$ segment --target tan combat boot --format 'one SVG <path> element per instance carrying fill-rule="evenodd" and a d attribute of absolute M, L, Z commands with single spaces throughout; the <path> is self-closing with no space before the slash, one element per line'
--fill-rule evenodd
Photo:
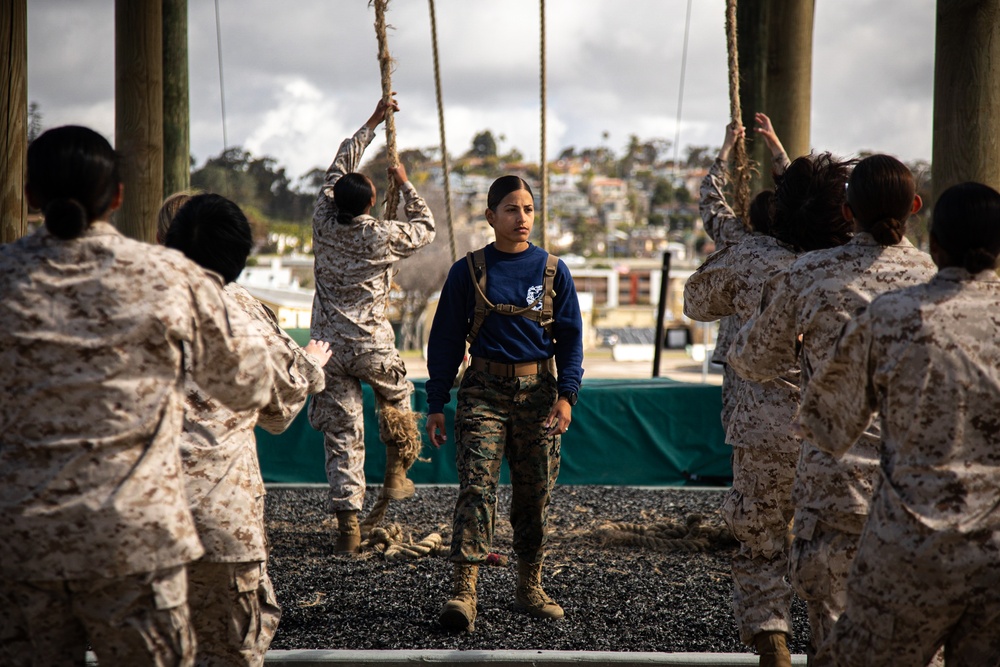
<path fill-rule="evenodd" d="M 519 558 L 518 563 L 518 580 L 515 601 L 515 606 L 528 612 L 528 614 L 536 618 L 558 620 L 564 617 L 564 610 L 546 594 L 541 585 L 541 561 L 531 564 Z"/>
<path fill-rule="evenodd" d="M 354 510 L 337 511 L 338 529 L 338 534 L 335 546 L 335 552 L 341 554 L 358 553 L 360 548 L 361 536 L 360 527 L 358 519 L 358 512 Z"/>
<path fill-rule="evenodd" d="M 391 445 L 386 445 L 386 463 L 383 492 L 386 497 L 395 500 L 405 499 L 414 495 L 415 491 L 414 483 L 406 477 L 406 469 L 400 456 L 398 447 Z"/>
<path fill-rule="evenodd" d="M 442 626 L 449 630 L 473 632 L 477 611 L 477 599 L 476 586 L 478 571 L 478 565 L 466 564 L 455 564 L 453 585 L 452 598 L 445 603 L 439 615 L 439 620 Z"/>
<path fill-rule="evenodd" d="M 754 637 L 754 645 L 760 657 L 759 663 L 760 667 L 791 667 L 791 657 L 787 645 L 786 633 L 779 631 L 766 631 L 758 634 Z"/>

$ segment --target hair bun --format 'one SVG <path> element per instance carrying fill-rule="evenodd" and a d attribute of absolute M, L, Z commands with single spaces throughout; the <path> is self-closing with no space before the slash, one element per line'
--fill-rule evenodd
<path fill-rule="evenodd" d="M 970 273 L 975 274 L 988 269 L 994 268 L 997 260 L 997 255 L 992 253 L 986 249 L 981 247 L 969 249 L 965 253 L 963 259 L 963 265 Z"/>
<path fill-rule="evenodd" d="M 898 244 L 904 236 L 905 222 L 892 217 L 886 217 L 875 222 L 870 226 L 868 230 L 879 244 L 885 246 L 889 246 Z"/>
<path fill-rule="evenodd" d="M 88 226 L 88 218 L 87 213 L 83 205 L 74 199 L 59 198 L 50 202 L 44 211 L 45 224 L 49 232 L 61 239 L 68 240 L 79 237 Z"/>

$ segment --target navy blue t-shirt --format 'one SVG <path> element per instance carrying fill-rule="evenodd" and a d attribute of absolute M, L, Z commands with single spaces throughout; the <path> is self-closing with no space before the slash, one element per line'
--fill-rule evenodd
<path fill-rule="evenodd" d="M 559 259 L 553 287 L 556 294 L 553 300 L 554 321 L 549 338 L 540 324 L 520 315 L 510 316 L 494 312 L 487 315 L 470 350 L 472 356 L 504 363 L 519 363 L 544 360 L 555 355 L 560 392 L 578 392 L 583 373 L 582 320 L 574 284 L 567 266 Z M 475 290 L 466 259 L 462 258 L 451 267 L 438 304 L 428 342 L 428 381 L 426 385 L 429 413 L 439 413 L 450 399 L 450 391 L 465 352 L 465 340 L 473 321 L 476 301 Z M 533 244 L 520 253 L 501 253 L 492 243 L 484 248 L 487 280 L 486 296 L 493 304 L 506 304 L 521 307 L 533 302 L 541 292 L 548 253 Z"/>

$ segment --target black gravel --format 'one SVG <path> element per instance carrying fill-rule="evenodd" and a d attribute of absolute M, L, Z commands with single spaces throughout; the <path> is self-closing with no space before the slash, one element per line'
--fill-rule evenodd
<path fill-rule="evenodd" d="M 380 650 L 403 649 L 654 651 L 665 652 L 749 652 L 740 642 L 731 612 L 730 546 L 695 553 L 650 551 L 634 547 L 604 547 L 588 533 L 608 522 L 682 521 L 695 512 L 706 516 L 709 523 L 719 523 L 717 511 L 725 491 L 581 486 L 560 486 L 554 491 L 550 514 L 550 538 L 543 582 L 548 593 L 565 608 L 566 618 L 558 622 L 534 620 L 513 608 L 516 573 L 508 516 L 510 487 L 501 487 L 494 551 L 510 557 L 509 565 L 480 568 L 479 614 L 473 634 L 450 634 L 437 624 L 438 609 L 449 596 L 452 564 L 443 557 L 388 562 L 378 556 L 351 558 L 332 553 L 336 520 L 326 512 L 324 488 L 270 489 L 265 510 L 271 546 L 270 570 L 284 614 L 271 649 L 325 649 Z M 435 531 L 449 539 L 456 487 L 419 487 L 415 498 L 391 504 L 385 522 L 400 522 L 418 540 Z M 793 608 L 795 635 L 789 648 L 803 654 L 809 637 L 805 605 L 796 598 Z M 378 487 L 369 488 L 365 512 L 377 497 Z"/>

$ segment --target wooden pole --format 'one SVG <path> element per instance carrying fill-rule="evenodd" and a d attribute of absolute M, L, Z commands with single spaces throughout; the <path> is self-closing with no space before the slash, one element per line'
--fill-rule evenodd
<path fill-rule="evenodd" d="M 746 134 L 746 151 L 750 162 L 762 166 L 757 173 L 752 173 L 749 192 L 754 193 L 773 185 L 769 167 L 769 153 L 765 144 L 753 133 L 754 115 L 758 110 L 767 113 L 765 106 L 768 81 L 766 75 L 770 0 L 740 0 L 737 5 L 737 31 L 739 35 L 738 58 L 742 123 L 748 130 Z"/>
<path fill-rule="evenodd" d="M 125 191 L 123 206 L 115 218 L 120 231 L 128 236 L 149 242 L 155 241 L 156 215 L 163 199 L 163 151 L 162 0 L 115 0 L 115 47 L 116 149 L 121 157 L 122 175 Z"/>
<path fill-rule="evenodd" d="M 933 145 L 932 153 L 934 200 L 949 186 L 965 181 L 978 181 L 1000 190 L 1000 38 L 1000 0 L 937 0 L 934 95 Z"/>
<path fill-rule="evenodd" d="M 163 0 L 163 132 L 164 166 L 163 191 L 165 196 L 190 188 L 190 143 L 187 0 Z"/>
<path fill-rule="evenodd" d="M 811 80 L 815 0 L 772 0 L 769 15 L 766 97 L 766 109 L 759 109 L 768 114 L 790 158 L 794 158 L 810 153 Z M 770 172 L 771 156 L 767 153 L 765 162 L 760 163 Z"/>
<path fill-rule="evenodd" d="M 24 191 L 26 166 L 27 132 L 27 0 L 9 0 L 0 4 L 0 47 L 4 56 L 0 61 L 0 243 L 6 243 L 16 240 L 26 233 L 27 212 Z"/>

